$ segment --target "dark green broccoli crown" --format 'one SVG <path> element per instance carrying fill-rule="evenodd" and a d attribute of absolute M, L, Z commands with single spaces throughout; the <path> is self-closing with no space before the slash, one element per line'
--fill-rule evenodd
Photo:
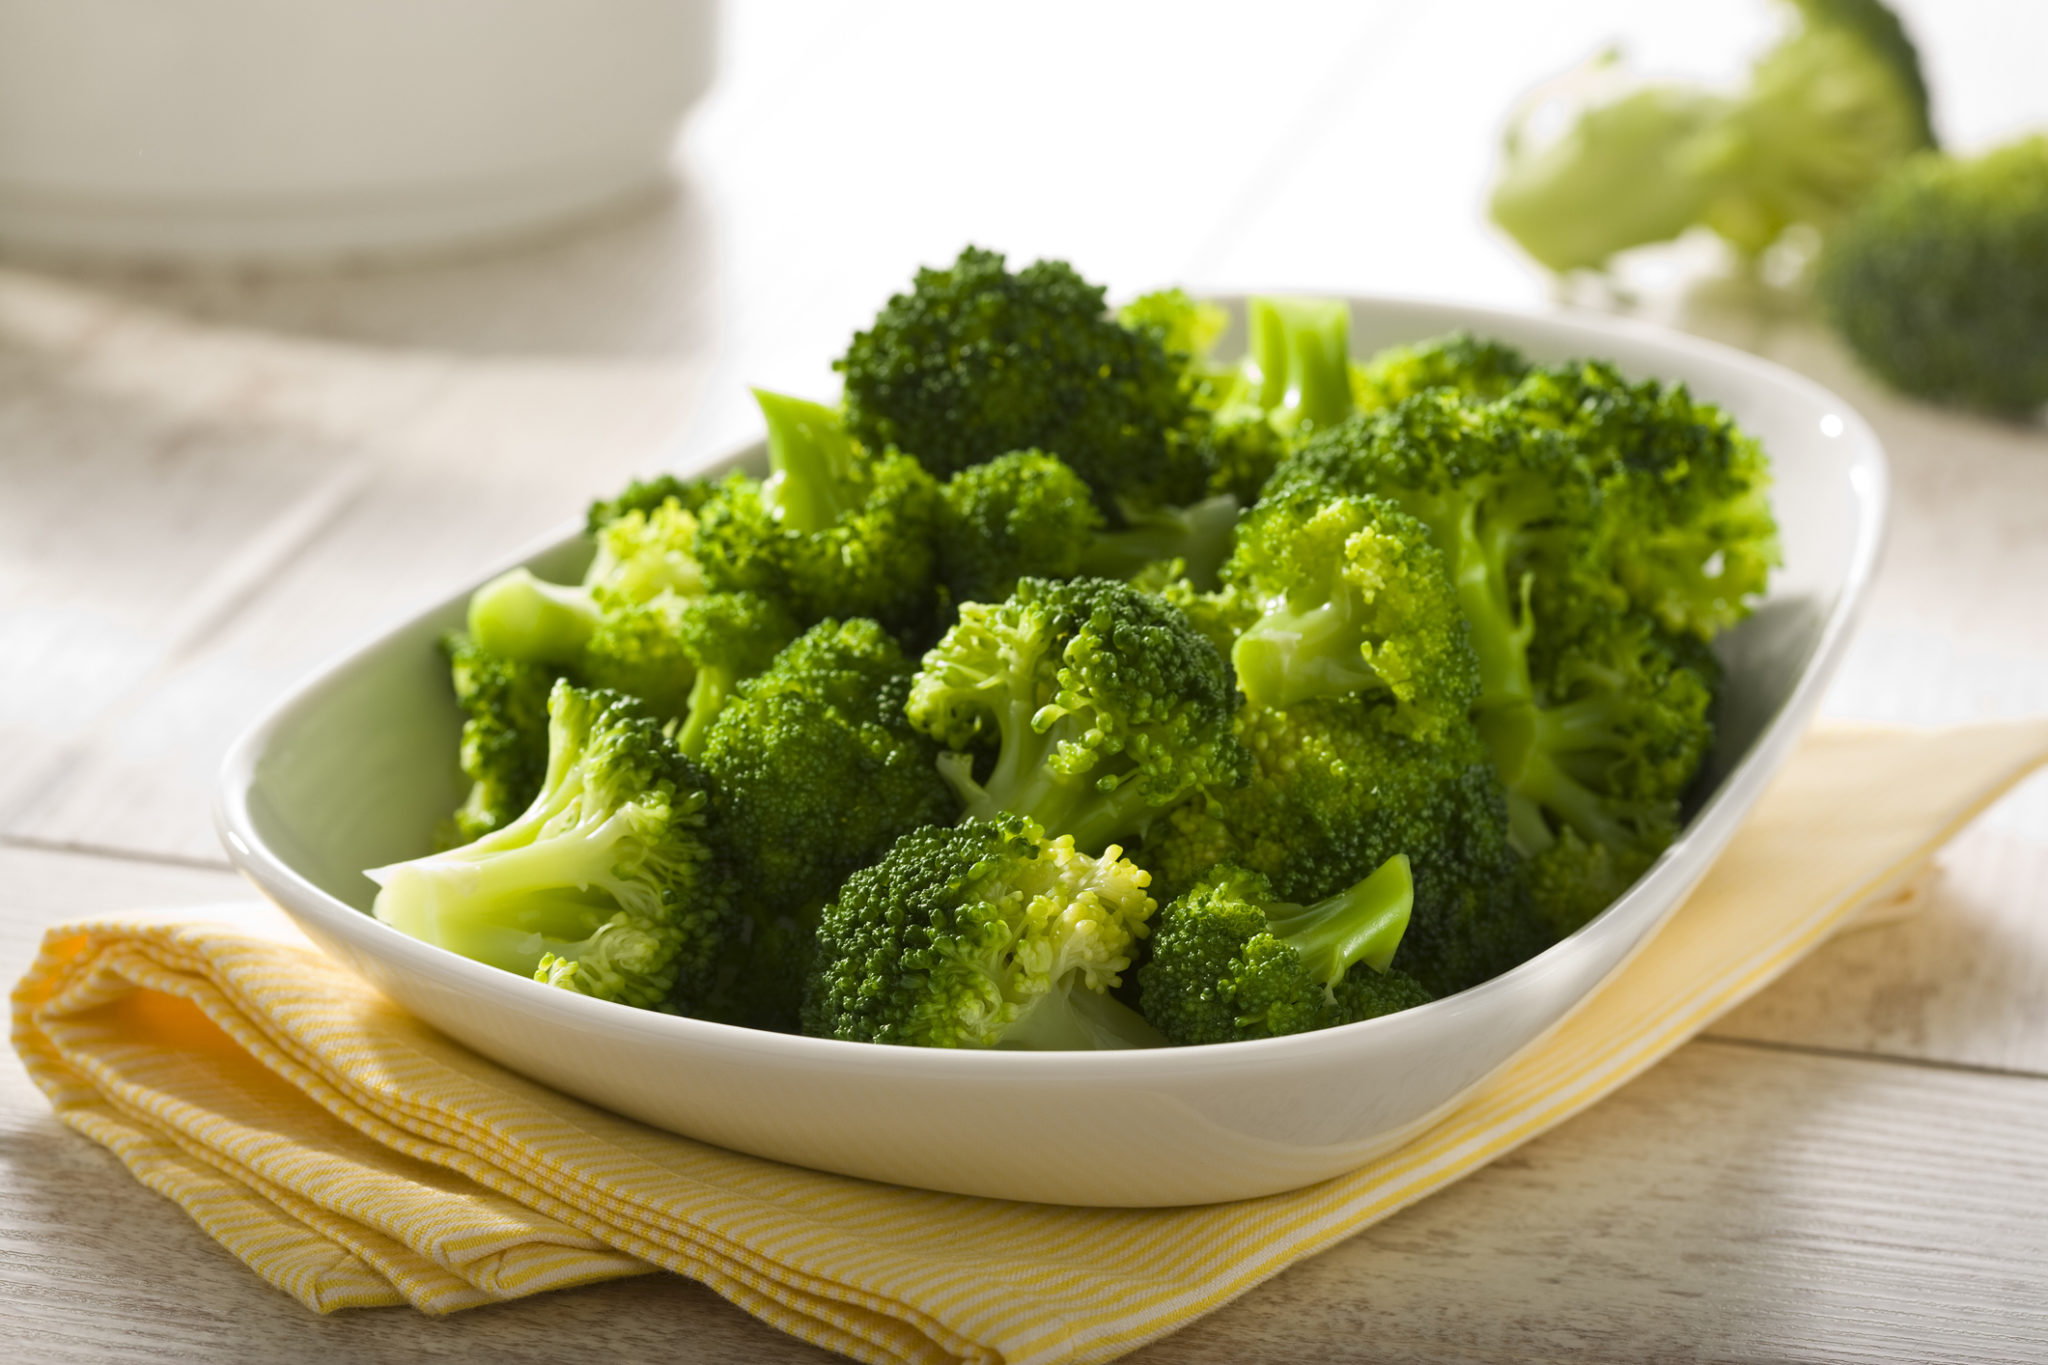
<path fill-rule="evenodd" d="M 757 592 L 784 602 L 805 623 L 832 617 L 870 617 L 909 635 L 928 629 L 932 616 L 942 498 L 938 486 L 914 458 L 890 452 L 878 458 L 861 457 L 855 467 L 859 479 L 845 494 L 852 508 L 820 530 L 805 532 L 788 525 L 762 484 L 739 475 L 730 476 L 701 510 L 697 544 L 707 582 L 714 588 Z"/>
<path fill-rule="evenodd" d="M 1057 457 L 1034 450 L 1013 452 L 961 469 L 944 485 L 945 511 L 939 541 L 940 575 L 956 602 L 997 602 L 1006 599 L 1020 577 L 1070 578 L 1080 573 L 1083 556 L 1105 522 L 1085 482 Z"/>
<path fill-rule="evenodd" d="M 451 632 L 440 643 L 450 662 L 455 699 L 465 715 L 459 753 L 460 769 L 473 785 L 441 837 L 442 847 L 464 844 L 515 819 L 538 794 L 548 763 L 548 698 L 559 672 L 547 665 L 508 660 L 481 649 L 467 635 Z"/>
<path fill-rule="evenodd" d="M 1461 989 L 1524 960 L 1550 940 L 1527 906 L 1502 890 L 1515 879 L 1503 790 L 1486 748 L 1468 723 L 1429 743 L 1411 738 L 1390 727 L 1388 707 L 1351 699 L 1303 702 L 1280 711 L 1248 706 L 1238 719 L 1236 732 L 1253 759 L 1247 785 L 1180 804 L 1153 825 L 1139 855 L 1169 896 L 1194 885 L 1211 868 L 1226 861 L 1268 876 L 1277 894 L 1290 901 L 1317 901 L 1359 881 L 1396 854 L 1409 856 L 1416 902 L 1396 964 L 1440 995 Z"/>
<path fill-rule="evenodd" d="M 1768 498 L 1771 471 L 1762 449 L 1718 407 L 1694 400 L 1683 385 L 1628 381 L 1607 362 L 1581 362 L 1533 372 L 1499 405 L 1510 417 L 1556 431 L 1586 464 L 1597 490 L 1598 512 L 1590 555 L 1636 606 L 1652 613 L 1670 629 L 1691 631 L 1706 639 L 1745 616 L 1780 560 L 1777 529 Z M 1608 597 L 1596 588 L 1572 588 L 1563 601 L 1546 601 L 1542 592 L 1554 583 L 1538 582 L 1538 617 L 1545 618 L 1580 597 Z"/>
<path fill-rule="evenodd" d="M 1919 157 L 1884 181 L 1827 240 L 1817 278 L 1817 293 L 1829 317 L 1865 365 L 1886 383 L 1915 396 L 2005 413 L 2024 413 L 2048 403 L 2048 137 L 2034 136 L 1973 160 Z"/>
<path fill-rule="evenodd" d="M 1395 347 L 1379 352 L 1355 372 L 1352 385 L 1357 406 L 1365 413 L 1385 409 L 1430 388 L 1450 388 L 1465 396 L 1488 401 L 1502 396 L 1514 387 L 1530 369 L 1529 360 L 1518 350 L 1501 342 L 1480 339 L 1467 332 L 1459 331 L 1411 345 Z"/>
<path fill-rule="evenodd" d="M 1356 950 L 1333 961 L 1308 946 L 1371 929 L 1390 952 L 1407 920 L 1407 872 L 1398 861 L 1326 903 L 1308 907 L 1282 902 L 1264 875 L 1227 864 L 1216 869 L 1161 911 L 1150 957 L 1138 973 L 1141 1011 L 1173 1043 L 1186 1045 L 1274 1037 L 1353 1022 L 1427 1002 L 1431 995 L 1410 976 L 1363 964 Z M 1388 934 L 1371 919 L 1397 910 L 1399 921 Z M 1386 881 L 1393 899 L 1368 885 Z"/>
<path fill-rule="evenodd" d="M 953 818 L 958 806 L 935 768 L 936 748 L 895 715 L 884 714 L 886 695 L 900 697 L 910 666 L 893 640 L 873 621 L 822 622 L 781 652 L 766 671 L 741 684 L 713 723 L 702 759 L 714 782 L 717 829 L 737 874 L 763 914 L 786 914 L 806 921 L 852 870 L 874 860 L 905 830 Z"/>
<path fill-rule="evenodd" d="M 994 767 L 979 782 L 957 761 L 946 770 L 972 815 L 1023 814 L 1091 849 L 1131 835 L 1151 813 L 1193 791 L 1227 787 L 1241 780 L 1245 760 L 1229 730 L 1237 696 L 1228 662 L 1176 606 L 1121 582 L 1089 577 L 1060 582 L 1026 577 L 1003 604 L 965 604 L 958 624 L 927 654 L 910 692 L 906 711 L 912 724 L 962 755 L 996 742 Z"/>
<path fill-rule="evenodd" d="M 816 1035 L 882 1043 L 966 1047 L 1017 1045 L 1048 1011 L 1063 1011 L 1070 995 L 1100 994 L 1118 983 L 1153 908 L 1145 873 L 1118 857 L 1091 858 L 1074 850 L 1072 839 L 1052 839 L 1027 818 L 1008 818 L 907 831 L 882 858 L 849 877 L 818 923 L 816 965 L 804 1005 L 804 1031 Z"/>
<path fill-rule="evenodd" d="M 1040 261 L 1012 274 L 1000 254 L 970 247 L 948 268 L 919 270 L 910 293 L 893 296 L 868 330 L 858 333 L 836 366 L 844 375 L 848 429 L 872 450 L 892 446 L 911 452 L 941 476 L 1010 451 L 1035 448 L 1056 453 L 1089 483 L 1104 511 L 1114 517 L 1117 496 L 1143 503 L 1184 503 L 1201 495 L 1207 474 L 1198 445 L 1181 437 L 1192 416 L 1180 365 L 1152 333 L 1125 328 L 1105 311 L 1104 292 L 1058 261 Z"/>
<path fill-rule="evenodd" d="M 684 510 L 694 513 L 711 496 L 715 486 L 711 481 L 700 478 L 681 478 L 674 475 L 664 474 L 645 480 L 634 480 L 614 498 L 592 501 L 586 513 L 586 531 L 595 537 L 608 525 L 630 513 L 650 514 L 672 500 Z"/>
<path fill-rule="evenodd" d="M 1259 605 L 1259 617 L 1245 626 L 1232 651 L 1239 682 L 1254 704 L 1281 707 L 1312 698 L 1362 694 L 1392 698 L 1404 727 L 1421 736 L 1439 733 L 1448 720 L 1460 724 L 1479 693 L 1479 668 L 1449 569 L 1428 528 L 1386 498 L 1340 496 L 1305 487 L 1259 503 L 1243 523 L 1223 579 Z"/>

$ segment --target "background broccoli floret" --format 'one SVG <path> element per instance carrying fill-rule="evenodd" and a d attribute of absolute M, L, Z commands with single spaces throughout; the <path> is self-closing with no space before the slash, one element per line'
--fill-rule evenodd
<path fill-rule="evenodd" d="M 852 874 L 823 915 L 818 931 L 816 967 L 804 1005 L 804 1032 L 855 1041 L 939 1047 L 1073 1049 L 1148 1046 L 1163 1041 L 1141 1018 L 1106 993 L 1120 982 L 1154 907 L 1146 874 L 1111 848 L 1095 859 L 1020 817 L 907 832 L 878 863 Z"/>
<path fill-rule="evenodd" d="M 1193 414 L 1179 364 L 1151 331 L 1126 328 L 1106 311 L 1103 288 L 1089 284 L 1063 262 L 1041 260 L 1012 274 L 999 253 L 970 247 L 947 269 L 920 269 L 910 292 L 893 297 L 835 365 L 844 376 L 847 427 L 868 448 L 900 447 L 942 476 L 1011 451 L 1035 448 L 1057 454 L 1088 482 L 1105 514 L 1116 519 L 1118 498 L 1137 505 L 1182 504 L 1203 496 L 1209 471 L 1198 444 L 1182 438 Z"/>
<path fill-rule="evenodd" d="M 1175 1045 L 1193 1045 L 1282 1036 L 1375 1017 L 1429 1001 L 1430 993 L 1409 975 L 1388 970 L 1410 916 L 1414 893 L 1407 860 L 1397 855 L 1358 883 L 1310 906 L 1281 901 L 1263 875 L 1226 864 L 1160 911 L 1149 957 L 1137 974 L 1141 1013 Z"/>
<path fill-rule="evenodd" d="M 1020 814 L 1090 850 L 1132 836 L 1150 815 L 1187 795 L 1241 782 L 1245 759 L 1230 730 L 1237 695 L 1227 662 L 1176 606 L 1121 582 L 1088 577 L 1062 582 L 1025 578 L 1002 604 L 963 604 L 959 621 L 925 657 L 908 697 L 910 723 L 949 749 L 940 767 L 973 817 Z M 986 772 L 976 778 L 975 758 L 984 757 Z"/>
<path fill-rule="evenodd" d="M 702 760 L 713 784 L 716 836 L 745 895 L 750 924 L 721 968 L 723 982 L 716 997 L 693 1003 L 693 1011 L 759 1027 L 792 1029 L 807 970 L 810 933 L 819 909 L 851 871 L 875 861 L 905 830 L 953 819 L 958 804 L 935 768 L 936 747 L 903 720 L 903 702 L 911 665 L 893 638 L 871 619 L 821 622 L 784 649 L 762 673 L 740 684 L 710 729 Z"/>
<path fill-rule="evenodd" d="M 527 808 L 539 791 L 548 766 L 548 698 L 559 673 L 547 666 L 505 659 L 482 649 L 468 636 L 451 632 L 440 641 L 449 661 L 455 697 L 465 716 L 459 751 L 460 768 L 471 783 L 470 791 L 436 841 L 443 848 L 464 844 L 506 824 Z"/>
<path fill-rule="evenodd" d="M 663 1006 L 680 980 L 704 973 L 730 927 L 730 905 L 704 834 L 707 793 L 702 775 L 677 751 L 641 704 L 619 694 L 581 689 L 562 680 L 549 694 L 549 764 L 538 796 L 516 819 L 467 845 L 367 873 L 381 887 L 372 906 L 376 917 L 404 932 L 479 961 L 599 998 L 648 1008 Z"/>
<path fill-rule="evenodd" d="M 1827 315 L 1865 365 L 1894 388 L 1927 398 L 2012 414 L 2048 404 L 2048 137 L 2036 136 L 1973 160 L 1919 157 L 1888 178 L 1828 239 L 1817 276 L 1817 292 Z"/>
<path fill-rule="evenodd" d="M 1708 225 L 1748 258 L 1761 254 L 1793 223 L 1828 229 L 1899 161 L 1935 144 L 1917 54 L 1895 16 L 1877 0 L 1791 0 L 1800 22 L 1785 39 L 1756 60 L 1745 89 L 1729 96 L 1678 86 L 1635 87 L 1617 79 L 1613 56 L 1558 86 L 1553 100 L 1586 100 L 1563 136 L 1545 143 L 1528 136 L 1528 129 L 1553 112 L 1543 100 L 1517 113 L 1505 138 L 1503 169 L 1491 200 L 1491 214 L 1535 259 L 1555 271 L 1600 267 L 1618 251 L 1676 237 L 1694 224 Z"/>
<path fill-rule="evenodd" d="M 1352 370 L 1352 391 L 1357 408 L 1369 412 L 1388 408 L 1429 388 L 1450 388 L 1467 397 L 1488 401 L 1506 395 L 1530 370 L 1529 362 L 1516 348 L 1459 331 L 1411 345 L 1387 348 Z"/>

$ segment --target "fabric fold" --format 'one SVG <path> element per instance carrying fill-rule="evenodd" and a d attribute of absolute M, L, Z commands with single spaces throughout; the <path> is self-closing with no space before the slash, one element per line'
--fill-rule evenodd
<path fill-rule="evenodd" d="M 1949 835 L 2048 756 L 2048 720 L 1922 732 L 1832 726 L 1809 737 L 1701 887 L 1652 941 L 1562 1025 L 1414 1141 L 1358 1171 L 1305 1189 L 1234 1204 L 1175 1209 L 1103 1210 L 1017 1204 L 887 1186 L 763 1161 L 647 1128 L 532 1083 L 441 1037 L 303 943 L 275 911 L 238 908 L 217 922 L 184 912 L 82 921 L 53 929 L 14 996 L 14 1046 L 64 1122 L 103 1145 L 267 1280 L 317 1311 L 405 1303 L 434 1314 L 661 1268 L 696 1279 L 763 1320 L 821 1346 L 869 1361 L 1089 1362 L 1109 1359 L 1190 1322 L 1288 1266 L 1441 1188 L 1609 1094 L 1784 970 L 1870 899 L 1906 884 Z"/>

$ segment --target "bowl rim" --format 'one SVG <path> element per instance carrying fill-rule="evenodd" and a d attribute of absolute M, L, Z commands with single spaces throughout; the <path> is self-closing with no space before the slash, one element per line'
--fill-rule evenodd
<path fill-rule="evenodd" d="M 1551 969 L 1581 939 L 1642 915 L 1653 900 L 1666 900 L 1617 961 L 1617 972 L 1680 905 L 1738 827 L 1811 718 L 1861 616 L 1888 528 L 1891 479 L 1883 446 L 1863 415 L 1833 391 L 1787 367 L 1715 341 L 1644 322 L 1578 310 L 1518 311 L 1414 296 L 1305 291 L 1267 291 L 1340 299 L 1354 310 L 1398 309 L 1442 313 L 1448 327 L 1544 328 L 1571 344 L 1622 338 L 1733 370 L 1746 379 L 1785 390 L 1838 416 L 1852 461 L 1849 483 L 1861 510 L 1846 572 L 1805 667 L 1773 715 L 1672 842 L 1624 894 L 1579 928 L 1515 967 L 1463 991 L 1391 1015 L 1299 1034 L 1237 1042 L 1098 1052 L 1039 1052 L 891 1046 L 760 1030 L 642 1009 L 558 990 L 413 938 L 319 888 L 267 846 L 256 830 L 250 807 L 257 765 L 275 736 L 360 663 L 421 622 L 467 599 L 475 585 L 397 615 L 368 637 L 323 662 L 269 706 L 231 745 L 221 765 L 212 806 L 215 827 L 233 865 L 280 908 L 405 971 L 461 991 L 507 992 L 531 1016 L 594 1033 L 628 1033 L 700 1052 L 745 1053 L 754 1063 L 847 1067 L 934 1080 L 1162 1084 L 1240 1070 L 1270 1070 L 1370 1031 L 1425 1027 L 1492 1001 Z M 584 531 L 579 518 L 525 544 L 476 582 L 558 549 Z M 730 468 L 762 448 L 758 438 L 676 464 L 698 471 Z M 1223 304 L 1239 303 L 1253 291 L 1202 291 L 1195 297 Z M 1596 983 L 1528 1043 L 1549 1033 L 1599 989 Z M 1690 879 L 1667 896 L 1667 882 L 1689 875 Z"/>

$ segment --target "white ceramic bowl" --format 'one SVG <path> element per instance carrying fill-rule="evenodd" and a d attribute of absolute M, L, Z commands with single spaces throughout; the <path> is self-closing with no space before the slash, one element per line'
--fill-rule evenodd
<path fill-rule="evenodd" d="M 680 114 L 705 89 L 714 64 L 714 0 L 130 0 L 0 0 L 0 241 L 50 254 L 178 259 L 300 260 L 462 243 L 523 231 L 642 192 L 662 179 Z"/>
<path fill-rule="evenodd" d="M 876 1046 L 758 1032 L 631 1009 L 549 988 L 411 939 L 366 914 L 375 888 L 359 871 L 426 852 L 431 828 L 460 798 L 452 760 L 459 723 L 435 637 L 462 620 L 466 594 L 425 610 L 317 674 L 238 741 L 224 766 L 217 818 L 231 858 L 317 942 L 416 1015 L 506 1066 L 651 1125 L 766 1157 L 885 1181 L 1014 1199 L 1101 1205 L 1174 1205 L 1263 1195 L 1338 1174 L 1405 1139 L 1556 1024 L 1672 912 L 1728 840 L 1796 739 L 1840 656 L 1878 552 L 1888 483 L 1881 448 L 1864 422 L 1836 396 L 1778 367 L 1717 345 L 1621 321 L 1517 315 L 1421 303 L 1354 299 L 1352 336 L 1359 353 L 1461 327 L 1516 343 L 1541 360 L 1609 356 L 1633 374 L 1679 380 L 1731 410 L 1773 455 L 1786 564 L 1757 613 L 1720 642 L 1729 677 L 1709 795 L 1674 845 L 1620 901 L 1567 940 L 1490 983 L 1397 1015 L 1311 1034 L 1248 1043 L 1110 1054 L 970 1053 Z M 589 548 L 573 532 L 524 560 L 544 576 L 579 572 Z M 727 463 L 759 467 L 758 451 L 741 451 Z"/>

